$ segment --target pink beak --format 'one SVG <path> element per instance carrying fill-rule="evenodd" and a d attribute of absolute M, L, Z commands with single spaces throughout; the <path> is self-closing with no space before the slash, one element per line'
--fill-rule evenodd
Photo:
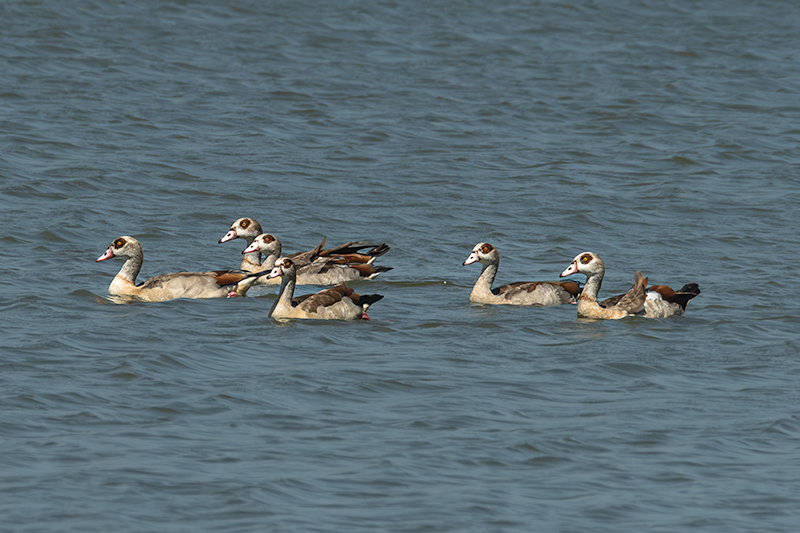
<path fill-rule="evenodd" d="M 238 238 L 238 236 L 235 228 L 231 228 L 219 241 L 219 243 L 221 243 L 229 241 Z"/>
<path fill-rule="evenodd" d="M 243 254 L 254 252 L 258 252 L 260 251 L 258 245 L 254 242 L 242 251 L 242 255 Z M 219 241 L 222 242 L 224 241 Z"/>
<path fill-rule="evenodd" d="M 113 250 L 111 246 L 109 246 L 109 247 L 100 257 L 96 259 L 96 262 L 104 261 L 113 258 L 114 256 Z"/>
<path fill-rule="evenodd" d="M 560 277 L 565 277 L 574 274 L 578 273 L 578 269 L 577 262 L 573 261 L 568 268 L 564 270 L 560 275 Z"/>
<path fill-rule="evenodd" d="M 467 259 L 463 262 L 462 266 L 471 264 L 476 262 L 480 260 L 479 259 L 477 252 L 472 252 Z"/>

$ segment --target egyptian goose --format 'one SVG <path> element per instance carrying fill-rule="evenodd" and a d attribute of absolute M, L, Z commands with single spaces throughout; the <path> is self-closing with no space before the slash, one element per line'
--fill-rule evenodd
<path fill-rule="evenodd" d="M 136 286 L 135 282 L 143 263 L 143 251 L 141 245 L 134 237 L 123 236 L 114 240 L 105 252 L 95 262 L 103 261 L 116 257 L 120 257 L 126 260 L 122 267 L 109 286 L 109 295 L 131 297 L 146 301 L 163 301 L 178 298 L 188 298 L 195 299 L 244 296 L 260 275 L 239 271 L 182 272 L 160 275 L 149 279 Z"/>
<path fill-rule="evenodd" d="M 273 268 L 268 275 L 271 278 L 279 278 L 281 282 L 279 294 L 269 313 L 270 317 L 278 319 L 296 318 L 301 319 L 344 320 L 370 319 L 366 313 L 367 307 L 383 298 L 380 294 L 366 295 L 358 295 L 344 283 L 325 289 L 314 294 L 297 297 L 293 297 L 297 273 L 294 261 L 286 256 L 277 260 Z"/>
<path fill-rule="evenodd" d="M 338 247 L 323 249 L 326 238 L 313 250 L 288 255 L 296 260 L 298 271 L 298 284 L 332 285 L 344 281 L 353 281 L 363 279 L 372 279 L 381 273 L 391 269 L 391 267 L 362 267 L 358 264 L 371 265 L 375 259 L 388 251 L 390 247 L 384 243 L 378 246 L 352 241 Z M 230 229 L 218 242 L 222 243 L 238 238 L 244 239 L 248 244 L 243 253 L 240 269 L 250 272 L 257 272 L 270 270 L 280 253 L 274 254 L 272 247 L 266 247 L 267 259 L 262 263 L 260 249 L 256 250 L 251 245 L 257 237 L 263 234 L 261 225 L 253 218 L 240 218 L 234 222 Z M 261 277 L 257 284 L 277 284 L 277 281 L 271 281 Z M 325 260 L 325 258 L 335 258 L 335 260 Z M 364 248 L 371 248 L 362 253 Z M 312 261 L 318 263 L 311 266 Z"/>
<path fill-rule="evenodd" d="M 375 246 L 363 253 L 357 253 L 361 248 L 372 246 L 361 243 L 348 243 L 339 247 L 322 251 L 324 240 L 314 250 L 286 255 L 294 261 L 297 272 L 297 285 L 332 285 L 348 281 L 373 279 L 378 275 L 391 269 L 391 267 L 375 266 L 371 263 L 378 257 L 390 249 L 386 244 Z M 272 268 L 281 251 L 281 242 L 272 234 L 261 234 L 255 238 L 242 253 L 246 255 L 255 252 L 261 252 L 266 256 L 258 269 L 263 272 Z M 277 278 L 270 279 L 265 276 L 256 283 L 263 284 L 277 284 L 281 281 Z"/>
<path fill-rule="evenodd" d="M 640 313 L 644 308 L 646 296 L 645 291 L 647 281 L 638 270 L 635 274 L 633 287 L 625 294 L 613 297 L 598 303 L 597 296 L 603 280 L 605 269 L 603 260 L 595 254 L 590 252 L 585 252 L 575 257 L 571 265 L 561 273 L 561 277 L 579 273 L 586 275 L 587 279 L 578 304 L 577 312 L 578 318 L 605 319 L 619 319 L 623 317 Z"/>
<path fill-rule="evenodd" d="M 498 270 L 500 258 L 497 249 L 488 243 L 478 243 L 462 265 L 468 265 L 479 261 L 483 265 L 483 269 L 470 294 L 469 300 L 474 303 L 489 304 L 528 305 L 546 306 L 573 303 L 582 290 L 578 282 L 568 281 L 556 281 L 518 282 L 491 289 Z"/>
<path fill-rule="evenodd" d="M 248 245 L 252 243 L 254 238 L 263 233 L 260 224 L 256 221 L 250 218 L 240 218 L 234 222 L 230 229 L 218 242 L 223 243 L 238 238 L 245 239 Z M 241 261 L 240 269 L 251 272 L 260 271 L 261 264 L 260 253 L 257 251 L 244 254 Z"/>
<path fill-rule="evenodd" d="M 680 290 L 676 291 L 665 285 L 654 285 L 647 288 L 644 308 L 646 317 L 651 318 L 663 318 L 678 315 L 683 315 L 686 309 L 688 302 L 701 293 L 698 284 L 694 283 L 684 285 Z"/>

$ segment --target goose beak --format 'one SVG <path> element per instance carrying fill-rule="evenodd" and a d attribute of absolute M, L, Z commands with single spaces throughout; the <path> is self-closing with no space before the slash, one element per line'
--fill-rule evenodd
<path fill-rule="evenodd" d="M 96 262 L 104 261 L 113 258 L 114 256 L 113 250 L 111 246 L 109 246 L 109 247 L 100 257 L 96 259 Z"/>
<path fill-rule="evenodd" d="M 267 276 L 268 279 L 279 277 L 283 275 L 283 268 L 280 266 L 275 266 L 270 272 Z"/>
<path fill-rule="evenodd" d="M 560 277 L 565 277 L 574 274 L 578 273 L 578 266 L 576 261 L 573 261 L 568 268 L 564 270 L 560 275 Z"/>
<path fill-rule="evenodd" d="M 222 243 L 238 238 L 238 236 L 235 228 L 232 228 L 217 242 Z"/>
<path fill-rule="evenodd" d="M 473 251 L 463 263 L 462 266 L 468 265 L 479 261 L 479 258 L 477 253 Z"/>
<path fill-rule="evenodd" d="M 254 242 L 242 251 L 242 255 L 243 254 L 254 252 L 258 252 L 260 251 L 258 245 Z M 219 241 L 222 242 L 224 241 Z"/>

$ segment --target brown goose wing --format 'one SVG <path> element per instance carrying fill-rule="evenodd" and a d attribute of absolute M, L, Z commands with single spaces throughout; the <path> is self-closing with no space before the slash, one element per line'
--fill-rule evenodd
<path fill-rule="evenodd" d="M 634 278 L 634 284 L 628 292 L 621 296 L 612 298 L 603 302 L 602 305 L 611 300 L 619 299 L 612 305 L 617 308 L 632 314 L 638 313 L 644 306 L 646 295 L 647 278 L 644 278 L 640 271 L 636 271 Z"/>
<path fill-rule="evenodd" d="M 320 306 L 325 307 L 331 306 L 353 292 L 353 290 L 347 287 L 344 283 L 340 283 L 339 285 L 320 291 L 307 297 L 299 304 L 302 309 L 309 312 L 315 312 Z"/>
<path fill-rule="evenodd" d="M 218 286 L 222 286 L 234 284 L 239 282 L 249 274 L 240 270 L 220 270 L 218 271 L 214 271 L 206 272 L 214 278 Z"/>
<path fill-rule="evenodd" d="M 313 261 L 319 257 L 326 240 L 324 236 L 321 243 L 311 250 L 303 252 L 299 252 L 286 255 L 294 261 L 298 269 L 307 264 Z"/>

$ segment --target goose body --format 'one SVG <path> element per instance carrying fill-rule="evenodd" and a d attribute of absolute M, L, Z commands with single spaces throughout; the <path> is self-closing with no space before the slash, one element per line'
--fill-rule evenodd
<path fill-rule="evenodd" d="M 281 283 L 279 295 L 271 309 L 269 316 L 278 319 L 292 319 L 352 320 L 369 319 L 365 312 L 369 306 L 383 298 L 382 294 L 362 295 L 357 294 L 343 283 L 337 285 L 309 295 L 294 297 L 297 273 L 295 264 L 291 258 L 283 257 L 278 259 L 268 276 L 280 279 Z"/>
<path fill-rule="evenodd" d="M 645 316 L 649 318 L 664 318 L 679 315 L 683 315 L 690 300 L 700 294 L 700 290 L 698 284 L 694 283 L 684 285 L 680 290 L 676 291 L 665 285 L 655 285 L 648 287 L 646 294 L 646 298 L 644 307 L 645 311 Z"/>
<path fill-rule="evenodd" d="M 109 286 L 109 295 L 134 298 L 145 301 L 162 301 L 180 298 L 198 299 L 243 296 L 255 282 L 258 276 L 242 271 L 182 272 L 158 275 L 137 285 L 136 280 L 143 262 L 143 252 L 140 242 L 129 236 L 123 236 L 114 240 L 108 248 L 95 262 L 100 262 L 116 257 L 124 258 L 125 262 Z"/>
<path fill-rule="evenodd" d="M 469 300 L 474 303 L 499 305 L 546 306 L 574 303 L 581 290 L 579 283 L 569 281 L 552 281 L 518 282 L 494 288 L 492 286 L 498 270 L 500 257 L 496 248 L 488 243 L 478 243 L 462 265 L 468 265 L 479 261 L 483 265 L 483 269 L 470 294 Z"/>
<path fill-rule="evenodd" d="M 587 280 L 580 298 L 577 311 L 578 318 L 601 319 L 619 319 L 642 312 L 645 305 L 647 280 L 638 270 L 634 276 L 634 286 L 626 293 L 598 302 L 597 296 L 603 280 L 605 269 L 603 260 L 595 254 L 590 252 L 585 252 L 575 257 L 571 265 L 561 273 L 561 277 L 579 273 L 586 275 Z"/>
<path fill-rule="evenodd" d="M 381 273 L 392 269 L 390 267 L 372 265 L 376 258 L 386 253 L 390 248 L 387 244 L 375 245 L 352 241 L 333 248 L 323 249 L 326 240 L 324 237 L 322 242 L 312 250 L 286 255 L 295 261 L 297 272 L 297 285 L 333 285 L 343 282 L 369 279 L 373 279 Z M 281 244 L 275 236 L 262 233 L 261 225 L 253 219 L 241 218 L 234 222 L 229 231 L 219 242 L 225 242 L 238 238 L 246 240 L 248 245 L 242 253 L 241 269 L 250 272 L 262 272 L 271 270 L 276 260 L 281 254 Z M 264 276 L 259 278 L 258 284 L 277 284 L 281 281 Z M 265 257 L 262 263 L 261 256 L 262 252 Z"/>

